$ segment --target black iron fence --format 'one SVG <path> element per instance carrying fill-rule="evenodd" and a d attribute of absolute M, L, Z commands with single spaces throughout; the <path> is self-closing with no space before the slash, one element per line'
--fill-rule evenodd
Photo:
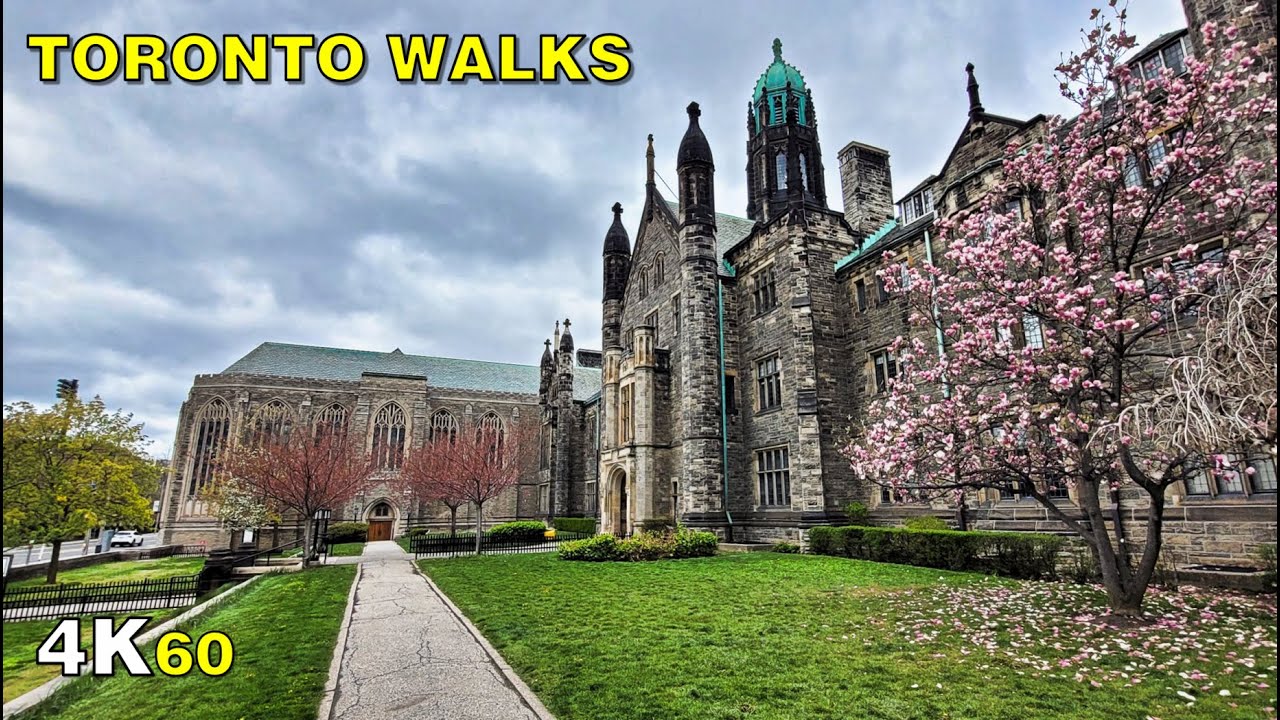
<path fill-rule="evenodd" d="M 208 546 L 201 544 L 196 544 L 192 545 L 178 545 L 168 546 L 169 551 L 154 554 L 150 557 L 207 557 L 209 553 Z"/>
<path fill-rule="evenodd" d="M 481 537 L 479 550 L 480 554 L 508 554 L 549 552 L 558 550 L 560 543 L 590 537 L 589 534 L 580 533 L 558 532 L 551 538 L 543 536 L 531 538 L 493 537 L 486 533 Z M 454 535 L 441 534 L 412 535 L 409 539 L 410 550 L 417 557 L 456 557 L 477 554 L 475 533 L 462 533 Z"/>
<path fill-rule="evenodd" d="M 6 588 L 3 597 L 3 617 L 4 621 L 57 618 L 65 616 L 103 614 L 149 609 L 177 607 L 193 603 L 198 595 L 199 574 L 159 579 L 88 584 L 69 584 L 24 588 Z"/>

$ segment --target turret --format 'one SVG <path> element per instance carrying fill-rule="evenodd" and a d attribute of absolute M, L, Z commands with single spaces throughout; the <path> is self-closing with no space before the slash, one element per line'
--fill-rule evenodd
<path fill-rule="evenodd" d="M 767 221 L 793 208 L 808 207 L 826 209 L 825 180 L 812 95 L 800 71 L 782 59 L 782 43 L 775 38 L 773 46 L 774 59 L 758 80 L 748 110 L 747 172 L 748 188 L 747 216 L 754 220 Z"/>
<path fill-rule="evenodd" d="M 604 350 L 613 347 L 621 347 L 620 327 L 623 301 L 631 264 L 631 248 L 628 235 L 621 219 L 623 209 L 620 203 L 615 203 L 612 208 L 614 216 L 613 221 L 605 235 L 603 258 L 603 319 L 602 332 Z"/>
<path fill-rule="evenodd" d="M 715 208 L 713 183 L 714 165 L 710 146 L 699 125 L 700 109 L 698 103 L 692 101 L 687 108 L 689 124 L 677 152 L 677 173 L 679 180 L 679 196 L 680 219 L 683 226 L 693 223 L 708 225 L 714 231 L 715 225 Z"/>
<path fill-rule="evenodd" d="M 700 112 L 696 102 L 688 106 L 689 126 L 679 149 L 677 159 L 680 193 L 681 226 L 679 231 L 681 331 L 676 341 L 680 355 L 681 368 L 679 393 L 683 431 L 680 485 L 683 499 L 680 505 L 684 512 L 713 514 L 722 510 L 720 499 L 724 476 L 721 446 L 718 303 L 718 277 L 720 258 L 717 250 L 714 197 L 714 164 L 709 144 L 699 125 Z"/>

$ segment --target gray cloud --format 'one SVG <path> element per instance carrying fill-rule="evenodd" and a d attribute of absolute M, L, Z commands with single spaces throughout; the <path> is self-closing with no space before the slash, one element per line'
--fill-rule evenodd
<path fill-rule="evenodd" d="M 4 401 L 50 402 L 55 378 L 70 377 L 146 422 L 157 454 L 167 456 L 179 406 L 194 373 L 219 371 L 265 339 L 534 363 L 555 319 L 572 316 L 578 346 L 599 347 L 600 243 L 615 199 L 625 204 L 632 229 L 642 195 L 645 134 L 656 135 L 659 175 L 674 182 L 674 154 L 686 122 L 683 107 L 696 98 L 718 163 L 718 198 L 725 212 L 744 212 L 744 108 L 776 35 L 813 89 L 830 187 L 837 187 L 836 151 L 854 138 L 890 149 L 897 188 L 905 190 L 939 167 L 965 118 L 964 62 L 976 62 L 988 111 L 1017 116 L 1065 110 L 1051 72 L 1061 52 L 1076 47 L 1091 3 L 843 2 L 772 4 L 657 2 L 635 5 L 553 2 L 525 8 L 497 1 L 404 8 L 400 3 L 175 3 L 5 3 L 3 112 Z M 181 34 L 347 32 L 363 39 L 371 63 L 361 82 L 344 87 L 326 82 L 309 66 L 307 84 L 91 85 L 67 76 L 57 85 L 41 84 L 24 36 L 32 32 Z M 532 62 L 537 33 L 622 33 L 633 44 L 634 75 L 623 85 L 401 85 L 393 82 L 383 35 L 414 32 L 482 35 L 519 34 L 524 64 Z M 1132 7 L 1135 31 L 1147 39 L 1184 23 L 1177 0 L 1151 0 Z"/>

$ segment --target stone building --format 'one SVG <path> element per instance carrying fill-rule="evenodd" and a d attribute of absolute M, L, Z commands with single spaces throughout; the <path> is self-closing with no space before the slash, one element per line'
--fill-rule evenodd
<path fill-rule="evenodd" d="M 408 453 L 439 423 L 540 422 L 539 466 L 487 518 L 598 517 L 600 529 L 626 536 L 647 525 L 681 523 L 739 541 L 800 540 L 808 527 L 845 521 L 844 505 L 865 501 L 879 521 L 892 522 L 920 512 L 947 516 L 955 509 L 905 504 L 855 477 L 840 453 L 851 426 L 882 393 L 899 368 L 889 345 L 908 329 L 906 308 L 879 280 L 887 252 L 910 263 L 932 262 L 945 251 L 935 233 L 935 220 L 973 207 L 998 179 L 1006 146 L 1035 142 L 1048 129 L 1045 116 L 1018 119 L 991 113 L 983 106 L 974 66 L 966 67 L 967 109 L 944 165 L 902 195 L 894 192 L 889 151 L 854 140 L 836 153 L 843 210 L 831 210 L 814 93 L 775 40 L 772 59 L 749 96 L 746 118 L 746 217 L 721 212 L 715 197 L 715 160 L 701 127 L 698 103 L 687 106 L 688 128 L 677 149 L 677 197 L 667 198 L 657 189 L 652 135 L 646 153 L 645 199 L 630 233 L 617 203 L 603 242 L 602 350 L 575 350 L 567 319 L 547 343 L 537 367 L 265 343 L 222 373 L 197 377 L 181 415 L 173 469 L 161 511 L 167 540 L 218 537 L 220 530 L 197 499 L 210 448 L 272 412 L 305 423 L 323 413 L 340 414 L 365 436 L 375 455 L 386 432 Z M 1207 476 L 1173 490 L 1165 514 L 1168 543 L 1187 564 L 1243 561 L 1258 544 L 1276 539 L 1275 465 L 1256 458 L 1239 458 L 1255 472 L 1229 481 Z M 1243 18 L 1243 0 L 1184 0 L 1190 28 L 1166 34 L 1131 56 L 1137 69 L 1179 68 L 1196 52 L 1201 22 Z M 1014 492 L 983 491 L 968 499 L 968 518 L 982 528 L 1059 530 L 1039 504 Z M 419 507 L 384 490 L 362 497 L 341 513 L 345 519 L 389 519 L 393 536 L 411 525 L 441 522 L 440 509 Z M 1275 42 L 1275 8 L 1264 2 L 1245 22 L 1246 35 Z M 1124 522 L 1143 523 L 1146 508 L 1129 502 Z M 1134 180 L 1143 183 L 1152 158 L 1134 158 Z M 1021 328 L 1021 343 L 1043 342 L 1037 326 Z M 1049 489 L 1067 509 L 1074 504 L 1068 488 Z"/>
<path fill-rule="evenodd" d="M 1042 140 L 1049 124 L 1043 115 L 1020 120 L 986 111 L 973 65 L 966 67 L 968 109 L 944 166 L 895 200 L 889 151 L 861 142 L 848 142 L 837 154 L 844 212 L 830 210 L 814 94 L 775 40 L 772 62 L 760 76 L 748 103 L 746 157 L 748 197 L 745 218 L 719 212 L 715 202 L 714 159 L 699 123 L 701 107 L 690 104 L 688 128 L 677 150 L 677 199 L 664 198 L 655 183 L 653 138 L 649 141 L 645 199 L 632 244 L 618 204 L 604 244 L 602 425 L 599 462 L 601 527 L 620 534 L 675 520 L 738 540 L 801 539 L 805 528 L 844 520 L 843 505 L 854 500 L 868 503 L 878 521 L 891 522 L 919 513 L 950 515 L 955 509 L 900 503 L 880 488 L 859 482 L 839 453 L 852 423 L 884 392 L 899 366 L 888 346 L 908 329 L 906 306 L 879 279 L 889 251 L 897 262 L 932 262 L 945 251 L 936 238 L 935 219 L 972 209 L 998 180 L 1006 147 Z M 1168 544 L 1180 564 L 1244 561 L 1258 544 L 1275 540 L 1275 465 L 1267 458 L 1240 456 L 1227 480 L 1206 475 L 1172 489 L 1165 515 Z M 991 490 L 969 497 L 967 517 L 982 528 L 1061 530 L 1038 503 L 1017 493 Z M 1183 29 L 1155 39 L 1128 60 L 1146 76 L 1165 66 L 1179 73 L 1197 49 L 1200 33 Z M 1194 23 L 1238 18 L 1244 6 L 1213 0 L 1187 0 L 1187 17 Z M 1275 41 L 1274 6 L 1256 11 L 1244 25 L 1255 39 Z M 1146 508 L 1139 502 L 1125 502 L 1124 523 L 1143 524 Z M 1133 182 L 1146 182 L 1154 157 L 1133 159 Z M 1073 507 L 1072 491 L 1065 487 L 1047 490 L 1065 507 Z M 1038 326 L 1021 328 L 1023 343 L 1044 342 Z M 1206 237 L 1205 252 L 1215 252 L 1223 242 Z"/>
<path fill-rule="evenodd" d="M 378 352 L 270 343 L 264 343 L 220 373 L 197 376 L 179 415 L 172 465 L 162 495 L 160 519 L 164 542 L 226 544 L 230 537 L 201 498 L 201 491 L 214 477 L 213 459 L 219 450 L 255 432 L 339 424 L 364 440 L 382 475 L 378 484 L 343 508 L 333 508 L 333 521 L 366 521 L 375 540 L 395 538 L 414 526 L 446 527 L 449 515 L 446 508 L 422 504 L 394 490 L 393 477 L 408 455 L 434 434 L 484 425 L 503 429 L 517 423 L 534 423 L 554 412 L 587 423 L 588 418 L 574 409 L 598 393 L 600 369 L 575 363 L 566 320 L 566 331 L 557 340 L 559 349 L 542 367 L 411 355 L 398 350 Z M 564 490 L 551 491 L 549 474 L 531 468 L 519 485 L 484 508 L 488 523 L 547 515 L 550 496 L 570 497 Z M 291 539 L 297 532 L 296 521 L 286 520 L 269 541 Z M 473 521 L 467 506 L 460 511 L 460 524 Z M 563 464 L 581 477 L 582 462 Z M 557 395 L 546 396 L 546 384 L 555 384 Z"/>

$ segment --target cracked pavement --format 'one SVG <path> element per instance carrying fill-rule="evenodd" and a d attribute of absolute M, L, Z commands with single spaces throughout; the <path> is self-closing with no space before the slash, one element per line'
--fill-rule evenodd
<path fill-rule="evenodd" d="M 537 720 L 537 715 L 530 709 L 474 637 L 412 566 L 412 558 L 393 542 L 387 541 L 366 544 L 345 648 L 342 656 L 332 720 L 398 719 L 465 720 Z"/>

